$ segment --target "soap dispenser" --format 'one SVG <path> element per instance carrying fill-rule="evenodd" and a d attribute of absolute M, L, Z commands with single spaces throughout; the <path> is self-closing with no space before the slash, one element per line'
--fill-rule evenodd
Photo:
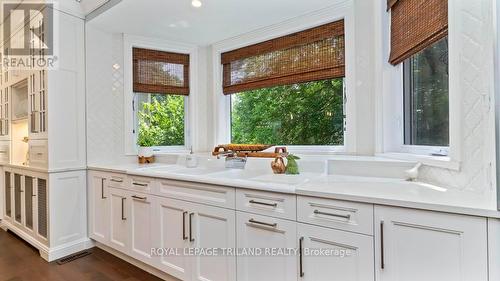
<path fill-rule="evenodd" d="M 189 168 L 196 168 L 198 165 L 198 160 L 196 156 L 194 155 L 192 147 L 190 148 L 190 152 L 186 157 L 186 167 Z"/>

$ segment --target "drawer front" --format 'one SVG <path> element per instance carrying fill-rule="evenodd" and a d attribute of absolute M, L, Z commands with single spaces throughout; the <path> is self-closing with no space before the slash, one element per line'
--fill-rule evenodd
<path fill-rule="evenodd" d="M 258 214 L 292 220 L 296 220 L 296 196 L 291 194 L 286 194 L 262 191 L 237 189 L 236 192 L 236 209 L 242 211 Z"/>
<path fill-rule="evenodd" d="M 129 176 L 128 179 L 129 179 L 128 183 L 127 188 L 131 190 L 136 191 L 148 193 L 155 193 L 156 191 L 155 184 L 156 186 L 156 180 L 153 178 L 134 176 Z"/>
<path fill-rule="evenodd" d="M 177 199 L 215 206 L 233 209 L 235 208 L 235 189 L 231 187 L 208 185 L 190 182 L 167 180 L 159 180 L 157 195 Z"/>
<path fill-rule="evenodd" d="M 1 142 L 0 147 L 0 164 L 6 164 L 10 163 L 10 142 Z"/>
<path fill-rule="evenodd" d="M 107 186 L 117 188 L 125 188 L 126 186 L 126 175 L 122 174 L 112 173 L 106 173 L 102 176 L 105 178 L 106 178 Z"/>
<path fill-rule="evenodd" d="M 47 141 L 43 140 L 31 140 L 29 146 L 29 150 L 30 160 L 29 162 L 31 167 L 46 168 L 48 167 L 48 148 Z"/>
<path fill-rule="evenodd" d="M 373 205 L 369 204 L 351 202 L 302 196 L 297 196 L 297 220 L 301 222 L 337 229 L 370 235 L 373 235 Z"/>

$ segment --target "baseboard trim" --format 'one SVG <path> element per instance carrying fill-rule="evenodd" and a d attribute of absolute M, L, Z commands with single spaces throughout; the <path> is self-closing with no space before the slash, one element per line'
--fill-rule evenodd
<path fill-rule="evenodd" d="M 48 252 L 49 248 L 44 244 L 35 238 L 31 236 L 11 223 L 7 221 L 2 221 L 2 228 L 6 231 L 11 231 L 34 247 L 39 250 L 40 254 L 41 257 L 48 261 L 45 257 L 45 255 L 44 254 Z"/>
<path fill-rule="evenodd" d="M 133 265 L 165 281 L 181 281 L 177 279 L 158 269 L 142 262 L 134 258 L 120 252 L 114 249 L 99 242 L 95 242 L 95 246 Z"/>
<path fill-rule="evenodd" d="M 88 238 L 84 238 L 79 240 L 61 245 L 56 247 L 50 248 L 46 254 L 46 260 L 50 262 L 67 256 L 72 254 L 92 248 L 95 245 L 93 241 Z M 42 256 L 42 251 L 41 254 Z"/>
<path fill-rule="evenodd" d="M 9 230 L 11 231 L 37 249 L 38 249 L 41 257 L 48 262 L 50 262 L 75 253 L 81 251 L 94 247 L 94 242 L 88 238 L 85 238 L 71 242 L 51 248 L 41 242 L 9 222 L 4 220 L 0 221 L 0 227 L 5 231 Z"/>

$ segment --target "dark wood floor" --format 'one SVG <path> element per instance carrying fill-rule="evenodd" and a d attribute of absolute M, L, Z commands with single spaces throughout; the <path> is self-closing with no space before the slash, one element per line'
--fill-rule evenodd
<path fill-rule="evenodd" d="M 161 280 L 122 260 L 100 249 L 96 248 L 91 249 L 92 254 L 68 263 L 59 266 L 56 262 L 48 263 L 40 257 L 38 251 L 22 240 L 10 232 L 6 232 L 0 229 L 0 281 L 8 280 L 11 281 L 30 281 L 34 280 L 41 281 L 68 281 L 93 280 L 98 281 L 121 280 L 139 280 L 143 281 L 154 280 Z"/>

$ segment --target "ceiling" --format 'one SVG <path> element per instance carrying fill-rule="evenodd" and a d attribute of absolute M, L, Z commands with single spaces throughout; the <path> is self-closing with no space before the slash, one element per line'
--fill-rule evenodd
<path fill-rule="evenodd" d="M 342 0 L 201 0 L 202 4 L 201 8 L 194 8 L 191 4 L 191 0 L 122 0 L 120 3 L 93 19 L 88 23 L 109 31 L 143 36 L 160 38 L 201 45 L 206 45 L 277 23 L 333 5 Z"/>

